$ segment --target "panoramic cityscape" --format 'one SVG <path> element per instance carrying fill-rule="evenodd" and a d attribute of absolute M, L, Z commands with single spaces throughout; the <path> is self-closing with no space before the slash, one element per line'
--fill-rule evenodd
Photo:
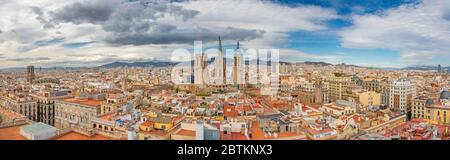
<path fill-rule="evenodd" d="M 445 0 L 340 1 L 283 1 L 237 0 L 223 1 L 209 0 L 175 1 L 135 0 L 77 0 L 69 1 L 39 0 L 35 2 L 6 0 L 0 7 L 0 140 L 450 140 L 450 2 Z"/>

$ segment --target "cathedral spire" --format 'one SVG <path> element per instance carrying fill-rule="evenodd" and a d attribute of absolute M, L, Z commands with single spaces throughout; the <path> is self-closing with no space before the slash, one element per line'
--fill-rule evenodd
<path fill-rule="evenodd" d="M 222 52 L 222 43 L 220 35 L 218 37 L 218 44 L 219 42 L 218 47 L 219 51 Z"/>

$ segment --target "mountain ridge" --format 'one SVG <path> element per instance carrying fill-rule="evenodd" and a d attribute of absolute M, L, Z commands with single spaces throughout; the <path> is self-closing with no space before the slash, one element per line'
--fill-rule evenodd
<path fill-rule="evenodd" d="M 189 61 L 181 62 L 159 61 L 140 61 L 132 62 L 116 61 L 93 67 L 39 67 L 38 70 L 63 70 L 72 69 L 101 68 L 106 68 L 129 67 L 167 67 L 176 65 L 181 63 L 184 64 L 188 64 Z M 372 69 L 396 70 L 411 70 L 428 71 L 437 70 L 437 66 L 427 65 L 407 66 L 409 67 L 397 68 L 370 67 L 347 64 L 333 64 L 325 62 L 319 61 L 315 61 L 293 62 L 285 62 L 281 61 L 280 64 L 304 64 L 309 65 L 332 66 L 347 66 L 360 67 Z M 16 72 L 21 71 L 25 71 L 26 67 L 12 67 L 10 68 L 6 68 L 0 69 L 0 71 L 11 71 Z M 442 72 L 450 72 L 450 66 L 445 66 L 447 67 L 442 66 Z M 215 59 L 211 59 L 207 63 L 212 63 Z M 248 64 L 251 62 L 247 60 L 245 63 Z M 232 59 L 227 59 L 227 61 L 232 61 Z M 190 61 L 192 65 L 195 61 Z"/>

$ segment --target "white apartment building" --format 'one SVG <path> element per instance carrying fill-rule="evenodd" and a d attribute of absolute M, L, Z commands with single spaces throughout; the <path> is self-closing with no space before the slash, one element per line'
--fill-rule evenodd
<path fill-rule="evenodd" d="M 392 82 L 390 86 L 389 103 L 389 108 L 394 111 L 404 113 L 411 111 L 412 101 L 416 94 L 416 89 L 414 85 L 407 79 L 403 78 L 401 78 L 397 80 Z"/>

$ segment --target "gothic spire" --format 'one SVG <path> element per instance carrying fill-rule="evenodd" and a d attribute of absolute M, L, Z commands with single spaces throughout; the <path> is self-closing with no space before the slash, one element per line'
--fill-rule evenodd
<path fill-rule="evenodd" d="M 219 42 L 218 48 L 221 53 L 222 51 L 222 44 L 220 34 L 218 37 L 218 44 Z"/>

